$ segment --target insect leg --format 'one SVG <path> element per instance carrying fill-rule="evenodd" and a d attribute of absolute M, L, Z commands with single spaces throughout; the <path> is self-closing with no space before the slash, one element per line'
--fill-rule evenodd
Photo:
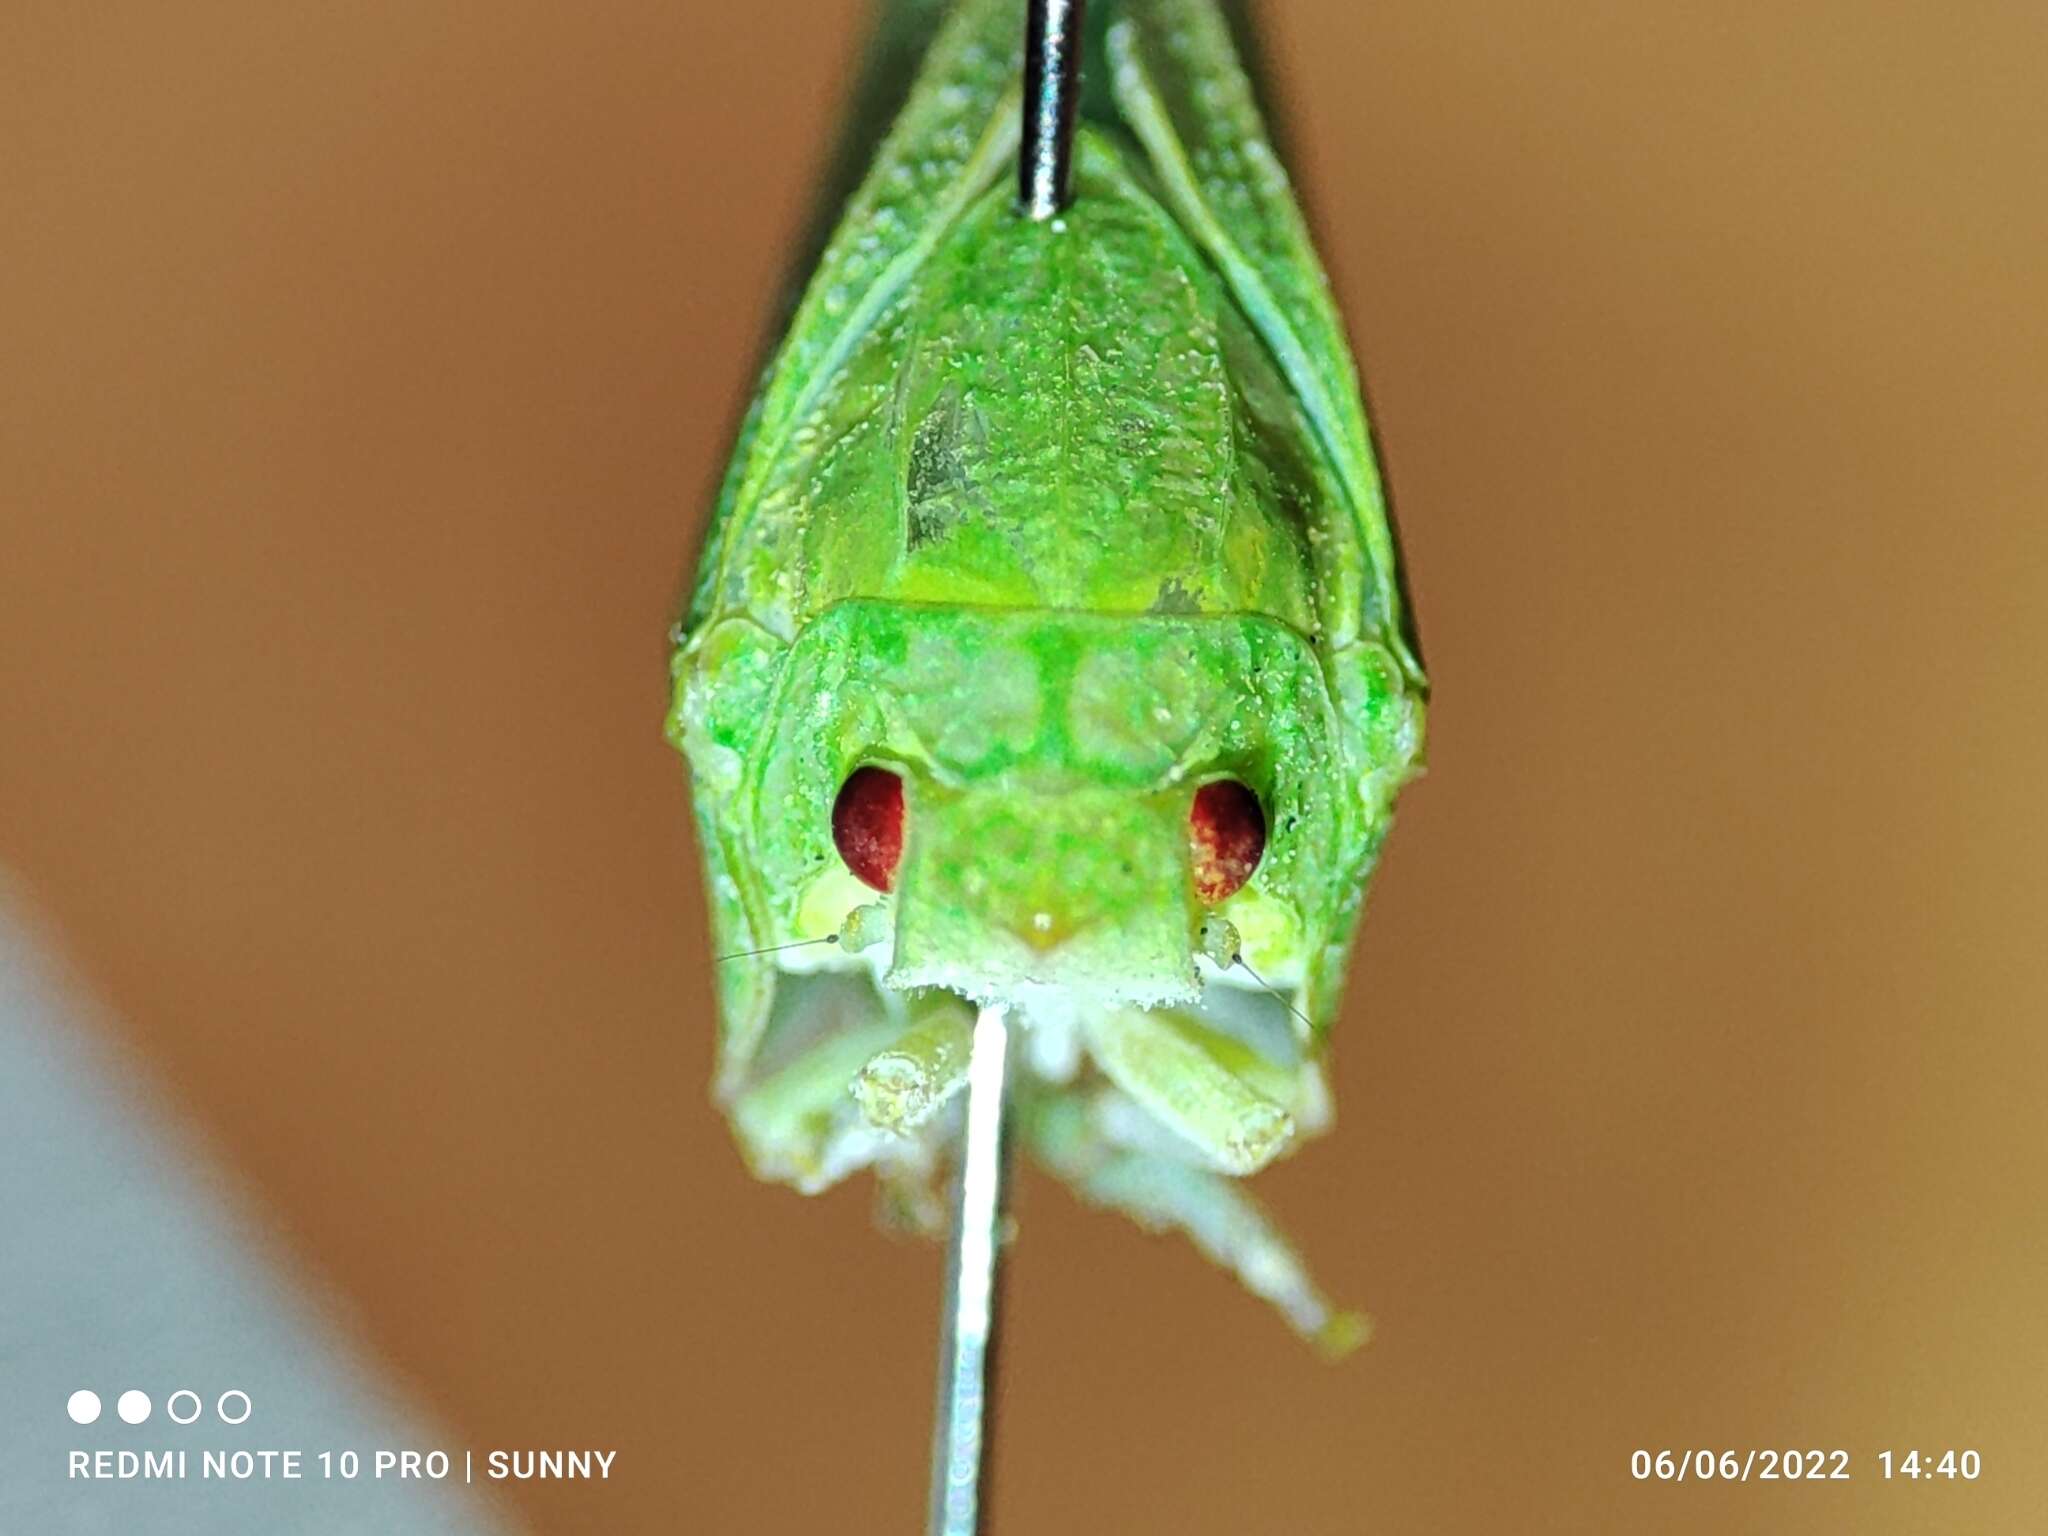
<path fill-rule="evenodd" d="M 816 1193 L 872 1160 L 878 1146 L 888 1138 L 863 1120 L 847 1088 L 864 1063 L 891 1044 L 903 1027 L 896 1021 L 886 1020 L 829 1032 L 786 1064 L 745 1089 L 729 1108 L 737 1136 L 751 1168 L 760 1177 L 793 1183 L 805 1193 Z"/>
<path fill-rule="evenodd" d="M 1069 1101 L 1041 1105 L 1024 1123 L 1034 1154 L 1089 1203 L 1123 1213 L 1150 1231 L 1181 1230 L 1212 1261 L 1234 1272 L 1247 1289 L 1272 1304 L 1295 1331 L 1332 1359 L 1348 1354 L 1368 1338 L 1371 1324 L 1363 1315 L 1335 1309 L 1313 1281 L 1304 1262 L 1261 1205 L 1234 1178 L 1177 1161 L 1165 1153 L 1127 1148 L 1111 1142 L 1088 1107 Z"/>
<path fill-rule="evenodd" d="M 1091 1055 L 1111 1081 L 1162 1123 L 1193 1144 L 1219 1171 L 1239 1175 L 1253 1173 L 1273 1160 L 1295 1136 L 1296 1121 L 1279 1100 L 1287 1093 L 1249 1050 L 1174 1011 L 1110 1008 L 1085 1020 L 1084 1035 Z"/>
<path fill-rule="evenodd" d="M 904 1135 L 925 1123 L 967 1082 L 975 1010 L 960 997 L 937 992 L 913 1005 L 907 1029 L 894 1041 L 867 1061 L 852 1084 L 852 1093 L 867 1123 L 879 1129 Z"/>

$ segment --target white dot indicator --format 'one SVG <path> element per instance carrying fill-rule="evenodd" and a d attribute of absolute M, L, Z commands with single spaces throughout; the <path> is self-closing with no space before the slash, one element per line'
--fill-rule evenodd
<path fill-rule="evenodd" d="M 67 1403 L 67 1412 L 73 1422 L 82 1425 L 96 1423 L 101 1413 L 102 1405 L 99 1396 L 91 1390 L 78 1390 L 71 1395 Z"/>
<path fill-rule="evenodd" d="M 181 1425 L 190 1425 L 198 1419 L 203 1409 L 203 1405 L 197 1394 L 187 1389 L 181 1389 L 172 1393 L 166 1404 L 167 1413 L 174 1423 Z M 180 1399 L 190 1399 L 190 1412 L 181 1415 L 180 1410 Z"/>
<path fill-rule="evenodd" d="M 117 1412 L 122 1421 L 131 1425 L 140 1424 L 148 1419 L 152 1410 L 151 1398 L 143 1391 L 132 1389 L 122 1393 L 117 1402 Z"/>
<path fill-rule="evenodd" d="M 227 1424 L 238 1425 L 246 1421 L 250 1416 L 252 1409 L 251 1401 L 246 1393 L 238 1389 L 231 1389 L 221 1395 L 216 1404 L 216 1411 L 221 1420 Z M 231 1414 L 228 1406 L 231 1399 L 240 1399 L 240 1411 L 238 1415 Z"/>

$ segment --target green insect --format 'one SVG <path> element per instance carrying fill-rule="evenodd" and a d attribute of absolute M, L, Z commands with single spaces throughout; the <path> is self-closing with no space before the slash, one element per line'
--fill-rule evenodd
<path fill-rule="evenodd" d="M 718 1094 L 753 1171 L 811 1193 L 873 1167 L 893 1215 L 926 1226 L 940 1219 L 933 1181 L 955 1134 L 977 1004 L 1005 1004 L 1016 1034 L 1010 1109 L 1023 1146 L 1088 1200 L 1185 1233 L 1326 1349 L 1348 1348 L 1361 1325 L 1330 1306 L 1240 1181 L 1331 1122 L 1322 1060 L 1360 910 L 1397 790 L 1419 767 L 1426 691 L 1353 364 L 1324 278 L 1218 0 L 1096 0 L 1067 211 L 1044 222 L 1020 214 L 1014 187 L 1024 0 L 897 0 L 883 9 L 870 110 L 890 126 L 856 152 L 864 167 L 742 426 L 675 653 L 671 736 L 688 756 L 720 965 Z"/>

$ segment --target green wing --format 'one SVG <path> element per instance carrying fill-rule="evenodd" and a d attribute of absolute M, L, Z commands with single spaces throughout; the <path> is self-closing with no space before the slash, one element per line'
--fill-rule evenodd
<path fill-rule="evenodd" d="M 787 447 L 792 430 L 833 383 L 839 367 L 950 226 L 997 177 L 1009 172 L 1018 132 L 1015 92 L 1022 58 L 1022 0 L 968 0 L 953 10 L 927 55 L 918 80 L 825 249 L 741 432 L 702 557 L 688 622 L 693 629 L 722 609 L 759 612 L 758 593 L 744 589 L 745 573 L 726 569 L 726 537 Z M 932 8 L 898 1 L 902 16 Z"/>
<path fill-rule="evenodd" d="M 1214 0 L 1119 0 L 1107 40 L 1115 101 L 1160 179 L 1162 195 L 1222 275 L 1302 402 L 1360 523 L 1360 536 L 1372 567 L 1360 618 L 1361 628 L 1394 648 L 1413 681 L 1421 682 L 1422 670 L 1403 605 L 1397 547 L 1369 434 L 1358 376 L 1329 284 L 1233 43 L 1230 24 Z"/>

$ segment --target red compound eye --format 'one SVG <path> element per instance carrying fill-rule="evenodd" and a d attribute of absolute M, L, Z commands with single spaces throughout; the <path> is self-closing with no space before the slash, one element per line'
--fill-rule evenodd
<path fill-rule="evenodd" d="M 839 854 L 852 873 L 871 888 L 886 892 L 892 888 L 903 846 L 904 806 L 902 779 L 894 772 L 875 766 L 863 766 L 847 777 L 838 794 L 832 812 L 833 839 Z"/>
<path fill-rule="evenodd" d="M 1242 783 L 1224 779 L 1201 787 L 1196 793 L 1190 813 L 1190 839 L 1193 855 L 1193 875 L 1197 895 L 1205 904 L 1218 904 L 1242 887 L 1260 863 L 1266 840 L 1266 821 L 1256 795 Z"/>

